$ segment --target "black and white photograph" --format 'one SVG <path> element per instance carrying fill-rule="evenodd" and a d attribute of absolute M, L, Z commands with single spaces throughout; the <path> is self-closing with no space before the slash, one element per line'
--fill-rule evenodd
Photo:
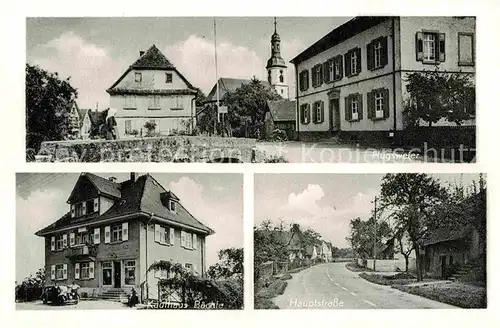
<path fill-rule="evenodd" d="M 452 309 L 487 308 L 486 280 L 486 201 L 487 187 L 485 174 L 390 173 L 384 174 L 255 174 L 254 269 L 254 309 Z"/>
<path fill-rule="evenodd" d="M 468 163 L 476 161 L 476 16 L 368 16 L 346 17 L 270 17 L 26 17 L 25 109 L 26 113 L 26 162 L 35 162 L 310 163 Z"/>
<path fill-rule="evenodd" d="M 220 310 L 243 309 L 243 178 L 241 174 L 105 173 L 18 173 L 16 177 L 16 273 L 15 296 L 17 310 L 92 309 L 181 309 Z"/>

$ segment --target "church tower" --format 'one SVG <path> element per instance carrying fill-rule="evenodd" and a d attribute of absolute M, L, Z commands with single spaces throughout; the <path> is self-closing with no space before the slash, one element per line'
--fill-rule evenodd
<path fill-rule="evenodd" d="M 280 53 L 280 42 L 281 42 L 279 34 L 277 32 L 277 27 L 276 18 L 274 18 L 274 33 L 271 38 L 271 57 L 268 59 L 266 67 L 268 75 L 268 81 L 272 87 L 282 98 L 287 99 L 289 98 L 289 90 L 286 79 L 286 75 L 287 67 Z"/>

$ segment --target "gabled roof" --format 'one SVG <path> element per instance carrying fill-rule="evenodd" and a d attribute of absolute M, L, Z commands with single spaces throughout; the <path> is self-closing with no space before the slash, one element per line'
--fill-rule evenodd
<path fill-rule="evenodd" d="M 186 84 L 190 91 L 194 91 L 196 93 L 195 87 L 185 78 L 154 44 L 150 48 L 135 61 L 118 79 L 111 87 L 106 90 L 109 94 L 121 94 L 125 92 L 132 91 L 138 91 L 134 89 L 121 89 L 115 88 L 131 70 L 171 70 L 176 72 L 179 76 Z"/>
<path fill-rule="evenodd" d="M 91 173 L 82 173 L 76 183 L 68 199 L 68 203 L 72 197 L 78 185 L 82 179 L 86 179 L 102 194 L 109 196 L 113 198 L 120 198 L 121 194 L 120 189 L 120 184 L 101 177 Z"/>
<path fill-rule="evenodd" d="M 81 120 L 83 121 L 84 118 L 88 111 L 90 111 L 90 109 L 78 109 L 78 113 Z"/>
<path fill-rule="evenodd" d="M 337 27 L 291 60 L 290 62 L 297 65 L 302 62 L 356 35 L 372 27 L 377 25 L 390 18 L 390 16 L 358 16 Z"/>
<path fill-rule="evenodd" d="M 267 105 L 271 114 L 273 121 L 295 121 L 296 107 L 296 102 L 288 100 L 268 100 Z"/>
<path fill-rule="evenodd" d="M 69 212 L 62 216 L 59 220 L 37 232 L 36 235 L 42 235 L 58 229 L 62 229 L 77 224 L 96 224 L 101 221 L 105 221 L 128 215 L 147 216 L 151 215 L 174 224 L 176 223 L 184 227 L 190 227 L 206 234 L 211 234 L 215 231 L 198 221 L 180 202 L 174 214 L 162 204 L 160 195 L 165 192 L 169 192 L 162 187 L 152 176 L 148 174 L 140 176 L 135 181 L 127 180 L 120 183 L 114 182 L 96 175 L 89 173 L 85 173 L 81 175 L 89 179 L 94 185 L 107 193 L 120 192 L 120 196 L 106 212 L 100 215 L 98 213 L 80 218 L 71 218 Z M 178 199 L 171 191 L 169 194 Z"/>
<path fill-rule="evenodd" d="M 253 80 L 249 79 L 228 78 L 223 77 L 219 79 L 219 97 L 220 101 L 228 92 L 234 92 L 235 90 L 243 85 L 248 84 Z M 216 86 L 215 83 L 213 87 L 206 99 L 207 102 L 211 102 L 216 101 Z M 270 88 L 271 86 L 268 81 L 260 81 L 264 86 Z"/>

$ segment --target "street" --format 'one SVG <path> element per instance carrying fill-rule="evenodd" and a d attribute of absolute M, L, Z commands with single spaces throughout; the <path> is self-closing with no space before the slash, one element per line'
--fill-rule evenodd
<path fill-rule="evenodd" d="M 326 140 L 314 143 L 312 142 L 300 142 L 294 141 L 280 142 L 261 142 L 257 143 L 257 149 L 264 152 L 269 155 L 282 156 L 290 163 L 420 163 L 424 159 L 416 153 L 412 153 L 400 151 L 396 152 L 390 149 L 360 147 L 355 145 L 349 144 L 343 145 Z"/>
<path fill-rule="evenodd" d="M 292 275 L 292 279 L 288 280 L 288 284 L 283 295 L 280 295 L 273 300 L 280 309 L 296 309 L 301 308 L 308 309 L 312 308 L 337 309 L 421 309 L 454 308 L 453 306 L 402 292 L 391 287 L 374 284 L 358 277 L 359 272 L 351 272 L 345 267 L 345 263 L 328 263 L 311 267 Z"/>
<path fill-rule="evenodd" d="M 34 302 L 24 302 L 16 303 L 16 310 L 72 310 L 95 309 L 101 309 L 105 310 L 114 309 L 131 309 L 123 304 L 119 302 L 108 301 L 102 300 L 95 300 L 89 301 L 83 300 L 76 304 L 71 304 L 59 306 L 55 306 L 44 304 L 40 301 Z"/>

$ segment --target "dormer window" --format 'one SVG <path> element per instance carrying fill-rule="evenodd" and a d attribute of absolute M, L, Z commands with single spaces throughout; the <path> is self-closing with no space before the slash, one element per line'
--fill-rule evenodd
<path fill-rule="evenodd" d="M 170 211 L 175 212 L 176 212 L 176 205 L 175 201 L 170 200 L 169 203 L 169 207 Z"/>
<path fill-rule="evenodd" d="M 71 205 L 71 216 L 72 218 L 84 216 L 85 215 L 94 213 L 99 211 L 99 198 L 94 198 L 96 199 L 92 199 L 85 201 L 77 203 Z"/>

